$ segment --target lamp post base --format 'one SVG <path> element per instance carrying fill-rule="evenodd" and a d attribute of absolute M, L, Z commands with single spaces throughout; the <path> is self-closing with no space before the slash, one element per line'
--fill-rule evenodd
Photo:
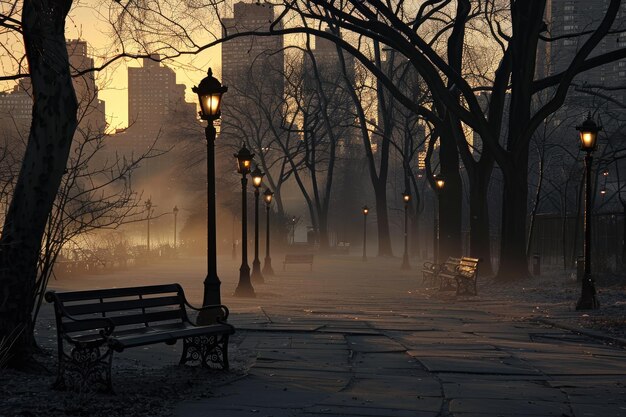
<path fill-rule="evenodd" d="M 408 254 L 405 253 L 403 257 L 403 261 L 401 267 L 402 270 L 410 270 L 411 268 L 408 258 Z"/>
<path fill-rule="evenodd" d="M 240 268 L 240 273 L 239 282 L 234 294 L 235 297 L 247 297 L 252 298 L 257 297 L 251 283 L 250 276 L 250 270 L 247 265 Z"/>
<path fill-rule="evenodd" d="M 583 281 L 581 295 L 576 305 L 576 310 L 592 310 L 597 309 L 601 306 L 596 296 L 595 286 L 591 275 L 586 274 L 583 278 Z"/>
<path fill-rule="evenodd" d="M 260 263 L 261 262 L 257 259 L 256 258 L 253 262 L 253 266 L 251 276 L 251 281 L 255 283 L 263 284 L 264 282 L 264 278 L 261 272 Z"/>
<path fill-rule="evenodd" d="M 367 262 L 367 257 L 365 256 L 363 256 L 362 259 L 363 262 Z"/>
<path fill-rule="evenodd" d="M 275 274 L 273 270 L 270 257 L 265 257 L 264 262 L 264 266 L 262 270 L 262 274 L 268 276 L 274 276 Z"/>
<path fill-rule="evenodd" d="M 204 281 L 204 288 L 203 305 L 217 305 L 221 304 L 221 300 L 220 289 L 221 283 L 217 275 L 207 275 Z M 221 310 L 219 308 L 214 310 L 204 310 L 199 313 L 196 321 L 198 325 L 206 325 L 216 323 Z"/>

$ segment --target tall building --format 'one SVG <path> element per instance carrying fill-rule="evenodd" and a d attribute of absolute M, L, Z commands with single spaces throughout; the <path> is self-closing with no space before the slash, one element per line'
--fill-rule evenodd
<path fill-rule="evenodd" d="M 30 127 L 32 116 L 32 97 L 25 89 L 23 83 L 17 83 L 11 92 L 0 92 L 0 130 L 3 134 L 14 133 L 21 135 L 27 135 Z"/>
<path fill-rule="evenodd" d="M 223 44 L 222 49 L 222 82 L 226 85 L 239 85 L 247 79 L 255 75 L 260 79 L 277 91 L 283 91 L 284 87 L 283 71 L 284 67 L 283 36 L 244 36 L 235 38 Z M 239 2 L 234 4 L 234 17 L 223 19 L 223 35 L 225 36 L 237 33 L 255 31 L 269 31 L 270 25 L 274 20 L 274 9 L 271 4 L 261 3 L 249 3 Z M 282 22 L 275 26 L 276 31 L 282 29 Z"/>
<path fill-rule="evenodd" d="M 78 131 L 103 133 L 106 127 L 105 108 L 105 102 L 98 99 L 98 90 L 96 86 L 94 73 L 90 69 L 94 67 L 94 61 L 89 55 L 87 42 L 80 40 L 68 40 L 66 44 L 68 52 L 71 74 L 76 75 L 84 71 L 88 71 L 81 75 L 73 77 L 73 83 L 79 105 L 78 116 Z M 0 130 L 5 137 L 11 137 L 13 142 L 18 140 L 23 143 L 28 134 L 32 117 L 32 105 L 33 105 L 30 79 L 23 79 L 9 92 L 0 92 Z"/>
<path fill-rule="evenodd" d="M 347 53 L 342 54 L 345 67 L 345 76 L 343 71 L 342 64 L 336 45 L 333 41 L 316 35 L 314 46 L 309 54 L 304 55 L 303 83 L 305 96 L 303 102 L 309 117 L 305 117 L 305 130 L 312 131 L 319 137 L 324 137 L 327 133 L 326 125 L 322 123 L 317 115 L 322 109 L 321 96 L 325 97 L 327 114 L 333 127 L 333 134 L 337 140 L 338 155 L 342 157 L 349 157 L 356 147 L 360 149 L 362 143 L 360 131 L 355 123 L 357 115 L 354 101 L 349 91 L 355 85 L 355 57 Z M 325 32 L 332 33 L 328 28 Z"/>
<path fill-rule="evenodd" d="M 590 35 L 580 36 L 567 36 L 583 32 L 592 31 L 596 29 L 605 15 L 608 5 L 608 0 L 598 0 L 590 2 L 586 0 L 548 0 L 546 7 L 546 18 L 549 36 L 558 40 L 546 43 L 539 49 L 545 56 L 538 56 L 538 75 L 549 75 L 561 72 L 567 68 L 580 48 Z M 623 86 L 626 82 L 626 58 L 585 72 L 577 76 L 573 82 L 580 87 L 608 87 Z M 626 4 L 622 4 L 612 28 L 612 33 L 607 35 L 589 56 L 595 56 L 626 47 L 626 35 L 624 31 L 626 27 Z M 609 95 L 622 103 L 626 103 L 626 90 L 610 91 Z M 586 96 L 571 88 L 570 95 L 579 99 Z"/>
<path fill-rule="evenodd" d="M 283 35 L 274 36 L 246 36 L 236 37 L 222 44 L 222 67 L 221 82 L 229 88 L 225 97 L 222 109 L 222 122 L 220 132 L 220 143 L 233 147 L 240 147 L 242 140 L 258 156 L 257 161 L 264 156 L 269 156 L 269 144 L 274 142 L 276 135 L 282 134 L 280 129 L 284 106 L 285 75 L 284 71 L 285 57 L 283 47 Z M 233 17 L 223 19 L 223 36 L 246 32 L 268 32 L 275 16 L 274 8 L 271 4 L 261 3 L 245 3 L 240 1 L 234 4 Z M 219 159 L 217 169 L 230 169 L 230 165 L 220 166 L 225 160 Z M 281 30 L 283 24 L 278 24 L 275 28 Z"/>
<path fill-rule="evenodd" d="M 89 70 L 94 68 L 94 61 L 88 52 L 88 43 L 79 39 L 68 40 L 66 44 L 67 48 L 71 74 L 75 75 L 87 70 L 82 76 L 73 76 L 73 83 L 77 98 L 79 102 L 79 108 L 77 116 L 79 123 L 79 129 L 85 132 L 90 132 L 103 133 L 106 128 L 105 102 L 98 99 L 98 90 L 95 80 L 95 73 Z"/>
<path fill-rule="evenodd" d="M 143 58 L 143 67 L 128 68 L 128 111 L 129 127 L 126 132 L 129 141 L 133 141 L 133 146 L 138 150 L 146 150 L 160 136 L 172 126 L 175 121 L 172 116 L 177 112 L 192 115 L 197 115 L 196 103 L 185 102 L 185 85 L 176 83 L 176 75 L 174 71 L 166 66 L 160 66 L 158 55 L 153 55 L 152 58 Z"/>

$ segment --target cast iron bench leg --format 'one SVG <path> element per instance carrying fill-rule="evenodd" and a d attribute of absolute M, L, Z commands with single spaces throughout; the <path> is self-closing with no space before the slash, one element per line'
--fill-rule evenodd
<path fill-rule="evenodd" d="M 203 367 L 211 367 L 210 363 L 218 364 L 225 370 L 229 370 L 228 353 L 228 343 L 229 335 L 225 334 L 216 334 L 218 335 L 198 336 L 184 338 L 183 343 L 183 351 L 181 356 L 180 365 L 184 364 L 188 362 L 200 362 Z"/>
<path fill-rule="evenodd" d="M 62 390 L 69 389 L 80 392 L 88 392 L 96 390 L 97 386 L 103 386 L 107 392 L 113 393 L 111 378 L 111 372 L 113 352 L 108 346 L 102 346 L 88 347 L 74 346 L 69 355 L 64 352 L 59 357 L 57 379 L 53 386 L 56 389 Z"/>

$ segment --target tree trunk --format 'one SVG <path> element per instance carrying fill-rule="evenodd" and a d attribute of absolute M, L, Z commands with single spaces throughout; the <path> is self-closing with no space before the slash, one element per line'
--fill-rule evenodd
<path fill-rule="evenodd" d="M 626 270 L 626 204 L 622 203 L 623 215 L 623 226 L 622 231 L 623 235 L 622 240 L 622 249 L 621 264 L 621 268 L 622 270 Z"/>
<path fill-rule="evenodd" d="M 393 256 L 390 234 L 387 204 L 386 186 L 378 184 L 376 184 L 374 188 L 375 194 L 378 240 L 378 256 Z"/>
<path fill-rule="evenodd" d="M 500 261 L 500 266 L 496 277 L 497 281 L 508 281 L 528 278 L 529 274 L 526 253 L 526 232 L 527 198 L 528 189 L 527 184 L 527 158 L 523 163 L 511 161 L 507 169 L 502 169 L 504 176 L 504 182 L 502 210 L 502 231 Z"/>
<path fill-rule="evenodd" d="M 479 271 L 481 276 L 488 276 L 493 275 L 493 268 L 491 260 L 490 239 L 490 229 L 488 203 L 488 188 L 491 174 L 492 164 L 487 173 L 481 168 L 475 170 L 476 174 L 475 178 L 470 177 L 470 256 L 481 259 Z"/>
<path fill-rule="evenodd" d="M 65 18 L 71 6 L 71 1 L 58 1 L 25 0 L 23 6 L 23 34 L 32 82 L 34 103 L 31 130 L 21 169 L 5 221 L 0 244 L 0 334 L 14 336 L 19 333 L 9 353 L 9 366 L 19 367 L 27 363 L 34 343 L 33 324 L 31 316 L 34 300 L 34 293 L 38 259 L 45 227 L 64 172 L 77 123 L 76 116 L 78 105 L 71 80 L 64 32 Z"/>
<path fill-rule="evenodd" d="M 420 254 L 421 247 L 420 242 L 420 229 L 419 225 L 420 215 L 418 208 L 414 208 L 411 212 L 410 217 L 411 232 L 410 253 L 411 256 L 419 258 Z"/>
<path fill-rule="evenodd" d="M 441 172 L 445 179 L 445 185 L 443 189 L 440 193 L 439 216 L 439 237 L 440 241 L 439 250 L 439 260 L 443 262 L 449 257 L 460 257 L 462 254 L 462 240 L 461 236 L 462 218 L 462 183 L 459 171 L 459 158 L 455 139 L 450 134 L 442 134 L 440 138 L 440 149 L 439 153 L 441 165 Z"/>

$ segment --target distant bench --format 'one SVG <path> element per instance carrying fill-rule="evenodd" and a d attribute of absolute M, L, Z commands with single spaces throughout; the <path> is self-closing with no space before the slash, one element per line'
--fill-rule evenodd
<path fill-rule="evenodd" d="M 438 264 L 429 262 L 425 262 L 422 270 L 423 278 L 423 282 L 439 279 L 440 287 L 440 291 L 451 290 L 455 289 L 454 283 L 456 283 L 456 291 L 457 295 L 467 294 L 472 295 L 477 295 L 477 288 L 476 284 L 480 259 L 467 257 L 458 258 L 450 257 L 444 263 Z"/>
<path fill-rule="evenodd" d="M 310 264 L 310 269 L 312 272 L 312 267 L 314 258 L 314 254 L 286 254 L 283 263 L 283 272 L 287 264 Z"/>
<path fill-rule="evenodd" d="M 45 296 L 46 300 L 54 304 L 56 320 L 58 347 L 58 371 L 55 387 L 59 389 L 91 390 L 90 385 L 103 385 L 107 390 L 112 391 L 111 370 L 113 351 L 121 352 L 126 349 L 159 343 L 175 344 L 177 340 L 183 339 L 183 349 L 180 364 L 199 361 L 203 367 L 209 367 L 210 363 L 220 365 L 224 370 L 229 368 L 227 351 L 229 336 L 234 333 L 234 327 L 225 322 L 229 312 L 226 306 L 215 305 L 196 308 L 190 305 L 186 299 L 182 287 L 178 284 L 148 286 L 67 292 L 48 291 Z M 197 311 L 215 310 L 216 324 L 195 325 L 189 319 L 185 306 Z M 64 345 L 69 344 L 69 353 Z"/>

